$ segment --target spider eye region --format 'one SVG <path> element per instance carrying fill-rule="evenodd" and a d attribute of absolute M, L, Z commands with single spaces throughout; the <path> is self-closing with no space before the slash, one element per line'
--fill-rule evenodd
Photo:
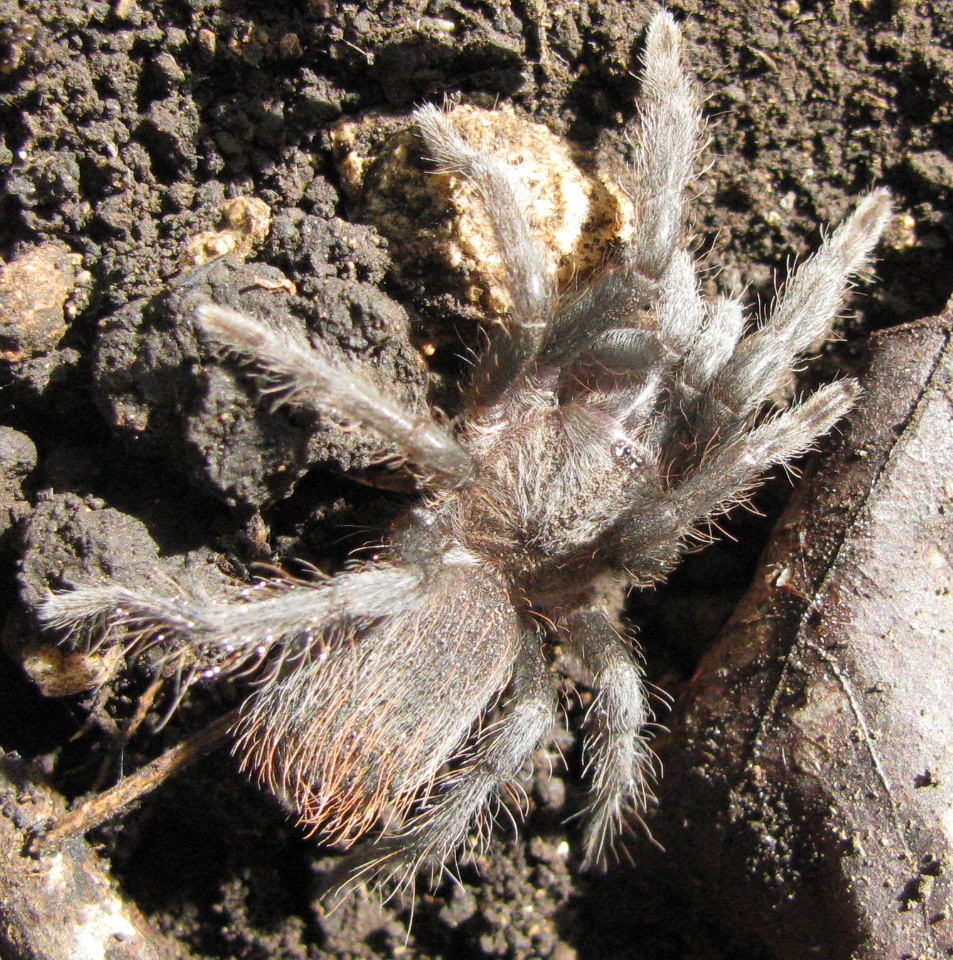
<path fill-rule="evenodd" d="M 632 473 L 647 466 L 648 460 L 643 450 L 633 441 L 619 439 L 613 444 L 612 451 L 614 457 L 622 467 Z"/>

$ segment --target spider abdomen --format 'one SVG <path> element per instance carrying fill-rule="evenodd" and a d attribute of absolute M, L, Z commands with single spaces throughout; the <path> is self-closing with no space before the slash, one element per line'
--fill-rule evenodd
<path fill-rule="evenodd" d="M 303 824 L 347 844 L 385 820 L 400 822 L 415 802 L 433 790 L 445 764 L 454 759 L 479 723 L 485 706 L 507 686 L 521 625 L 500 579 L 451 550 L 449 558 L 432 562 L 424 589 L 394 615 L 376 617 L 368 623 L 352 617 L 295 653 L 281 658 L 270 681 L 260 685 L 243 709 L 239 741 L 246 765 L 299 812 Z"/>

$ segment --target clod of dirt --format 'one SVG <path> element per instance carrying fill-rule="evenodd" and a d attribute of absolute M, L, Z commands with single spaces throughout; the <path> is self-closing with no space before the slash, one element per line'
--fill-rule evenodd
<path fill-rule="evenodd" d="M 0 537 L 6 534 L 16 520 L 28 513 L 31 509 L 23 488 L 24 480 L 37 465 L 37 449 L 30 438 L 10 427 L 0 426 Z"/>
<path fill-rule="evenodd" d="M 395 130 L 395 123 L 374 115 L 358 120 L 342 120 L 330 132 L 345 190 L 357 200 L 358 217 L 374 224 L 391 241 L 398 267 L 406 284 L 414 278 L 435 274 L 463 293 L 463 305 L 489 319 L 503 317 L 511 307 L 505 267 L 483 207 L 473 187 L 454 175 L 432 172 L 412 126 L 400 129 L 381 144 L 382 133 Z M 519 181 L 525 189 L 529 216 L 533 221 L 551 273 L 563 287 L 603 264 L 609 245 L 624 240 L 631 218 L 631 201 L 612 179 L 601 174 L 591 156 L 556 135 L 545 125 L 531 121 L 509 106 L 491 110 L 460 104 L 448 112 L 457 130 L 475 149 L 488 151 L 519 170 Z"/>
<path fill-rule="evenodd" d="M 912 153 L 908 158 L 910 170 L 919 180 L 948 192 L 953 192 L 953 161 L 943 152 L 939 150 L 928 150 Z"/>
<path fill-rule="evenodd" d="M 21 668 L 45 697 L 67 697 L 98 689 L 113 676 L 122 657 L 122 648 L 116 647 L 100 653 L 83 650 L 72 650 L 39 641 L 25 645 L 19 657 Z"/>
<path fill-rule="evenodd" d="M 303 316 L 321 323 L 321 300 L 304 301 L 290 293 L 287 277 L 275 267 L 240 264 L 230 256 L 178 278 L 157 296 L 132 302 L 102 322 L 96 343 L 93 364 L 97 400 L 111 425 L 132 442 L 180 468 L 201 488 L 231 505 L 248 510 L 287 496 L 297 481 L 312 465 L 329 461 L 365 469 L 373 463 L 373 450 L 344 430 L 307 415 L 262 410 L 254 383 L 233 365 L 218 363 L 214 348 L 200 341 L 193 325 L 194 309 L 203 302 L 230 306 L 285 329 L 301 328 Z M 348 296 L 338 298 L 335 310 L 362 309 L 365 326 L 371 320 L 400 326 L 400 309 L 375 290 L 369 301 L 361 284 L 352 284 Z M 365 356 L 365 363 L 373 371 L 375 358 Z"/>
<path fill-rule="evenodd" d="M 271 212 L 266 202 L 254 197 L 239 197 L 226 202 L 222 208 L 222 224 L 218 229 L 201 232 L 189 240 L 183 258 L 183 266 L 201 266 L 230 253 L 242 261 L 266 240 L 271 226 Z"/>
<path fill-rule="evenodd" d="M 44 243 L 0 268 L 0 356 L 11 362 L 22 361 L 47 352 L 54 348 L 67 329 L 67 301 L 77 285 L 89 281 L 90 275 L 81 270 L 82 257 L 59 243 Z"/>
<path fill-rule="evenodd" d="M 21 559 L 18 579 L 22 598 L 28 609 L 34 609 L 48 588 L 64 588 L 71 583 L 100 582 L 105 579 L 120 579 L 125 582 L 146 582 L 153 577 L 158 566 L 158 550 L 142 521 L 105 505 L 94 497 L 65 493 L 44 496 L 27 519 L 19 532 Z"/>
<path fill-rule="evenodd" d="M 68 958 L 108 957 L 112 960 L 153 960 L 172 955 L 173 945 L 149 927 L 137 908 L 121 895 L 104 865 L 84 840 L 73 840 L 59 850 L 35 856 L 27 852 L 34 833 L 65 812 L 64 800 L 41 781 L 35 769 L 10 755 L 0 752 L 0 955 L 11 960 L 64 960 Z"/>

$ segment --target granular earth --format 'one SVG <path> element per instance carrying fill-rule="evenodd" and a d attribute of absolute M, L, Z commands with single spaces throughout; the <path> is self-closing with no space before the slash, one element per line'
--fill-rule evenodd
<path fill-rule="evenodd" d="M 135 670 L 110 684 L 108 705 L 94 695 L 43 698 L 15 664 L 31 634 L 30 613 L 51 568 L 141 583 L 155 568 L 214 587 L 261 561 L 290 565 L 294 557 L 330 570 L 407 502 L 360 442 L 236 400 L 232 380 L 211 383 L 200 402 L 194 391 L 195 342 L 186 331 L 188 293 L 252 290 L 265 312 L 281 284 L 314 329 L 412 398 L 428 393 L 452 412 L 461 355 L 480 341 L 459 300 L 393 264 L 387 243 L 343 189 L 330 132 L 337 120 L 378 112 L 389 123 L 418 105 L 452 96 L 485 106 L 506 102 L 614 165 L 626 162 L 642 29 L 654 7 L 644 2 L 341 2 L 310 0 L 275 5 L 234 0 L 92 3 L 0 0 L 0 255 L 7 262 L 32 256 L 28 282 L 9 272 L 0 286 L 0 460 L 2 593 L 8 610 L 4 641 L 12 656 L 0 668 L 0 746 L 37 761 L 69 800 L 110 784 L 236 704 L 235 689 L 197 691 L 161 730 L 162 703 L 128 743 L 119 736 L 149 682 Z M 584 803 L 578 743 L 558 733 L 525 776 L 529 815 L 513 830 L 504 811 L 489 849 L 463 857 L 457 874 L 385 903 L 358 892 L 331 911 L 320 895 L 338 855 L 303 836 L 277 802 L 250 784 L 224 749 L 147 798 L 137 810 L 91 836 L 121 887 L 185 958 L 652 958 L 758 959 L 769 954 L 688 894 L 693 866 L 659 853 L 636 828 L 619 860 L 600 876 L 581 872 L 576 814 Z M 809 379 L 857 369 L 868 332 L 939 312 L 953 284 L 953 5 L 919 0 L 838 0 L 832 3 L 707 0 L 669 5 L 685 26 L 687 57 L 705 92 L 710 138 L 694 207 L 693 244 L 721 269 L 710 281 L 757 302 L 773 294 L 775 273 L 817 245 L 821 226 L 843 217 L 853 198 L 880 183 L 895 192 L 899 214 L 882 248 L 876 284 L 864 286 Z M 771 522 L 744 514 L 729 521 L 735 540 L 694 556 L 666 587 L 632 603 L 653 681 L 675 697 L 746 584 Z M 182 261 L 197 234 L 217 227 L 226 200 L 251 197 L 268 205 L 271 229 L 246 263 L 219 259 L 186 278 Z M 31 320 L 12 328 L 7 319 L 23 286 L 49 295 L 18 314 Z M 790 487 L 785 479 L 766 488 L 761 505 L 771 518 Z M 585 712 L 584 693 L 565 698 L 570 726 Z"/>

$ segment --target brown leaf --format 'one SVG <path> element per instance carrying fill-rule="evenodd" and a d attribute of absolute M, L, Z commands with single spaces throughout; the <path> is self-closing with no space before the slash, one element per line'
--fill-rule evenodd
<path fill-rule="evenodd" d="M 701 665 L 673 723 L 678 755 L 667 756 L 659 834 L 664 844 L 697 864 L 707 891 L 782 958 L 885 958 L 950 956 L 953 944 L 953 666 L 953 300 L 943 315 L 876 336 L 862 401 L 822 470 L 804 481 L 781 520 L 750 591 Z"/>

